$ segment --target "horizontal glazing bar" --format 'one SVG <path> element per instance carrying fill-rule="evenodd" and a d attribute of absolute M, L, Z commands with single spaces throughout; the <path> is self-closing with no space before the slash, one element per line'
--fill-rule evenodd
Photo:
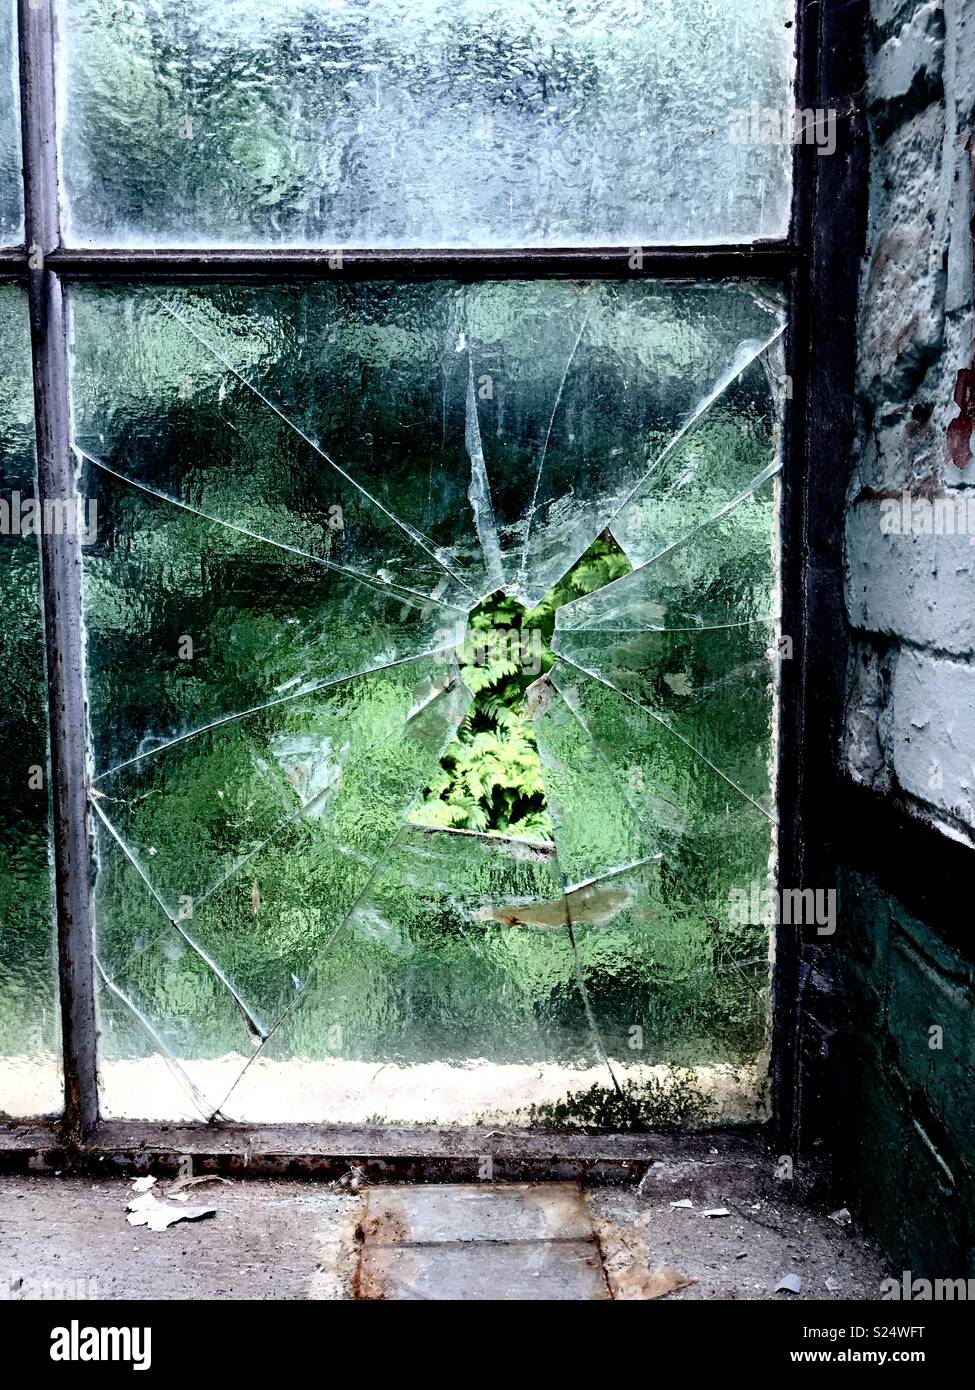
<path fill-rule="evenodd" d="M 801 256 L 787 242 L 761 245 L 729 247 L 631 248 L 491 251 L 249 250 L 59 250 L 48 257 L 48 267 L 71 279 L 153 279 L 245 277 L 329 279 L 333 277 L 413 279 L 424 278 L 479 279 L 501 277 L 614 278 L 631 274 L 655 278 L 717 279 L 750 277 L 775 278 L 798 266 Z"/>

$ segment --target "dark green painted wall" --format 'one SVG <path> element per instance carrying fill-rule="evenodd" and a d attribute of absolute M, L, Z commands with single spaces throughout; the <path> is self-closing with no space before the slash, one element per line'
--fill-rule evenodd
<path fill-rule="evenodd" d="M 841 1188 L 863 1226 L 881 1242 L 895 1271 L 910 1270 L 916 1278 L 975 1276 L 975 1091 L 975 1029 L 973 1025 L 973 967 L 869 879 L 848 871 L 842 879 L 839 940 L 846 1034 L 838 1097 L 839 1171 Z"/>

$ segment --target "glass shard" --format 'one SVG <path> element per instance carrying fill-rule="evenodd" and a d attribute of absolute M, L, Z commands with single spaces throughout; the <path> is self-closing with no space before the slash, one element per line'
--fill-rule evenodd
<path fill-rule="evenodd" d="M 554 283 L 530 287 L 482 286 L 469 297 L 469 343 L 475 380 L 482 383 L 479 418 L 507 584 L 528 607 L 537 604 L 609 525 L 635 564 L 639 557 L 615 530 L 615 517 L 647 491 L 653 494 L 658 459 L 665 458 L 675 436 L 701 417 L 738 379 L 739 372 L 781 332 L 781 311 L 774 301 L 744 288 Z M 769 392 L 764 370 L 755 368 L 759 379 L 748 382 L 767 412 Z"/>
<path fill-rule="evenodd" d="M 789 131 L 795 19 L 793 0 L 670 0 L 665 4 L 500 0 L 489 7 L 455 0 L 272 0 L 132 0 L 121 8 L 109 0 L 61 0 L 66 97 L 62 158 L 72 244 L 423 247 L 639 246 L 650 242 L 734 242 L 786 235 L 793 148 Z"/>
<path fill-rule="evenodd" d="M 704 525 L 709 525 L 763 484 L 778 469 L 778 400 L 766 353 L 751 359 L 756 344 L 743 345 L 747 365 L 741 368 L 735 363 L 718 396 L 708 399 L 690 428 L 680 432 L 662 453 L 647 476 L 612 521 L 613 534 L 635 566 L 645 563 Z"/>
<path fill-rule="evenodd" d="M 325 685 L 434 651 L 448 651 L 462 639 L 464 614 L 413 594 L 338 571 L 199 516 L 93 467 L 86 472 L 86 492 L 96 505 L 100 534 L 85 556 L 91 713 L 100 772 L 214 722 L 309 693 Z"/>
<path fill-rule="evenodd" d="M 558 654 L 578 669 L 592 675 L 619 691 L 672 731 L 748 798 L 768 809 L 770 802 L 770 741 L 774 689 L 772 661 L 774 638 L 772 623 L 753 623 L 720 628 L 618 633 L 575 630 L 559 635 L 555 644 Z"/>
<path fill-rule="evenodd" d="M 667 530 L 683 530 L 684 537 L 662 550 L 650 544 L 655 557 L 618 581 L 561 609 L 552 649 L 571 666 L 612 687 L 675 733 L 689 749 L 766 812 L 771 806 L 771 736 L 774 693 L 774 564 L 775 479 L 768 478 L 687 531 L 672 511 Z M 658 519 L 669 507 L 669 502 L 654 511 Z M 649 520 L 640 537 L 654 530 Z"/>
<path fill-rule="evenodd" d="M 139 874 L 147 891 L 137 893 L 128 853 L 103 857 L 99 885 L 101 953 L 103 929 L 117 979 L 157 935 L 195 952 L 232 997 L 250 1032 L 259 1039 L 269 1033 L 306 982 L 311 967 L 364 888 L 463 715 L 469 696 L 454 678 L 426 698 L 385 735 L 370 741 L 368 732 L 324 797 L 314 797 L 297 815 L 291 814 L 247 857 L 230 866 L 196 898 L 188 894 L 162 911 L 154 878 L 154 857 L 148 857 Z M 200 814 L 185 823 L 184 855 L 199 843 L 206 852 L 206 835 L 219 828 Z M 191 804 L 201 787 L 191 785 L 175 795 L 173 813 Z M 351 733 L 356 721 L 354 709 L 344 729 Z M 161 999 L 156 1012 L 162 1017 L 166 999 Z M 341 722 L 341 712 L 335 711 L 332 724 Z"/>
<path fill-rule="evenodd" d="M 768 965 L 766 929 L 761 922 L 733 928 L 727 924 L 727 902 L 719 899 L 683 846 L 677 823 L 689 817 L 661 794 L 653 765 L 624 722 L 614 723 L 608 751 L 592 734 L 583 717 L 584 700 L 569 686 L 565 700 L 554 682 L 559 679 L 559 667 L 538 697 L 535 716 L 559 858 L 567 881 L 565 898 L 582 987 L 601 1048 L 617 1078 L 626 1079 L 626 1068 L 661 1064 L 692 1066 L 749 1060 L 763 1043 Z M 581 883 L 572 881 L 585 864 L 594 875 Z M 632 795 L 634 781 L 642 794 Z"/>
<path fill-rule="evenodd" d="M 173 933 L 140 952 L 126 969 L 109 979 L 99 972 L 100 1098 L 102 1115 L 123 1117 L 138 1114 L 141 1118 L 211 1120 L 217 1107 L 211 1097 L 220 1096 L 238 1074 L 255 1046 L 254 1034 L 223 984 L 197 952 Z"/>
<path fill-rule="evenodd" d="M 425 658 L 371 672 L 321 688 L 312 694 L 276 701 L 240 718 L 223 721 L 138 757 L 95 779 L 93 793 L 97 807 L 174 917 L 196 906 L 297 818 L 319 821 L 328 816 L 343 779 L 371 749 L 389 741 L 437 696 L 450 669 L 442 658 Z M 105 919 L 109 929 L 117 923 L 116 913 L 108 912 Z"/>
<path fill-rule="evenodd" d="M 613 583 L 560 607 L 557 617 L 558 641 L 567 640 L 571 632 L 642 633 L 658 630 L 704 629 L 772 620 L 775 601 L 774 541 L 777 510 L 776 479 L 769 478 L 731 507 L 710 518 Z"/>
<path fill-rule="evenodd" d="M 689 896 L 663 860 L 619 871 L 590 886 L 590 894 L 600 893 L 612 907 L 602 920 L 587 920 L 587 912 L 572 910 L 578 894 L 567 895 L 583 981 L 593 1017 L 608 1058 L 619 1080 L 642 1076 L 652 1066 L 696 1067 L 749 1064 L 766 1040 L 769 967 L 767 928 L 760 922 L 739 926 L 709 918 Z"/>
<path fill-rule="evenodd" d="M 657 857 L 661 849 L 627 805 L 610 768 L 585 729 L 550 681 L 545 680 L 531 693 L 532 717 L 541 755 L 547 798 L 555 829 L 555 839 L 562 871 L 569 883 L 597 877 L 619 867 Z"/>
<path fill-rule="evenodd" d="M 460 574 L 466 559 L 423 533 L 447 506 L 463 504 L 463 497 L 422 498 L 416 526 L 409 518 L 421 484 L 415 477 L 402 480 L 398 491 L 388 462 L 416 438 L 407 400 L 391 401 L 394 384 L 391 363 L 377 361 L 371 396 L 359 362 L 356 382 L 349 381 L 351 343 L 332 345 L 329 377 L 319 368 L 314 379 L 326 397 L 338 393 L 313 423 L 293 412 L 261 370 L 272 334 L 295 336 L 297 325 L 283 322 L 292 297 L 279 291 L 236 291 L 226 310 L 215 296 L 100 294 L 94 302 L 81 298 L 77 309 L 76 337 L 81 382 L 126 365 L 127 395 L 80 399 L 77 435 L 80 446 L 108 469 L 203 514 L 378 583 L 395 584 L 443 602 L 471 600 L 471 590 Z M 459 474 L 458 490 L 467 470 L 460 458 L 443 460 L 440 474 Z M 381 389 L 384 411 L 395 410 L 395 420 L 383 431 L 376 397 Z M 442 389 L 438 341 L 434 387 L 438 400 Z M 168 398 L 175 406 L 161 418 L 158 408 Z M 335 337 L 334 329 L 322 322 L 322 337 Z M 371 431 L 363 429 L 362 415 L 371 420 Z"/>

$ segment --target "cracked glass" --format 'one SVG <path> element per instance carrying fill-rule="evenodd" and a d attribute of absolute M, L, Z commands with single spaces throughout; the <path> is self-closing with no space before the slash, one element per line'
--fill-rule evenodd
<path fill-rule="evenodd" d="M 783 237 L 788 229 L 792 149 L 774 130 L 791 104 L 795 0 L 489 0 L 138 0 L 60 0 L 64 96 L 62 166 L 68 243 L 98 246 L 546 247 L 749 241 Z"/>
<path fill-rule="evenodd" d="M 26 295 L 17 287 L 0 285 L 0 357 L 9 367 L 0 390 L 0 602 L 5 618 L 0 635 L 0 745 L 5 750 L 0 771 L 0 1115 L 29 1116 L 59 1113 L 62 1108 L 58 998 L 49 855 L 49 809 L 46 700 L 35 472 L 34 427 Z"/>
<path fill-rule="evenodd" d="M 761 901 L 772 864 L 777 508 L 783 305 L 768 286 L 631 281 L 77 288 L 72 295 L 74 427 L 80 486 L 97 522 L 82 551 L 98 853 L 95 903 L 103 1113 L 128 1117 L 464 1122 L 488 1115 L 523 1121 L 597 1114 L 615 1096 L 658 1095 L 680 1077 L 683 1118 L 739 1118 L 759 1113 L 767 1029 L 770 937 L 761 910 L 733 914 L 731 900 Z"/>

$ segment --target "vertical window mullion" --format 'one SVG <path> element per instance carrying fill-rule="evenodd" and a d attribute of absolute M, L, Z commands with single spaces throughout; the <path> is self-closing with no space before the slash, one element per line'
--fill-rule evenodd
<path fill-rule="evenodd" d="M 78 527 L 53 525 L 54 517 L 70 514 L 64 503 L 77 507 L 75 470 L 71 453 L 67 334 L 62 285 L 58 275 L 46 268 L 46 256 L 60 245 L 54 50 L 53 0 L 18 0 L 19 52 L 28 285 L 37 457 L 38 497 L 43 519 L 40 541 L 50 740 L 50 786 L 65 1096 L 64 1121 L 69 1136 L 82 1141 L 97 1122 L 96 1040 L 92 946 L 91 845 L 87 798 L 88 767 L 81 603 L 81 560 Z"/>

